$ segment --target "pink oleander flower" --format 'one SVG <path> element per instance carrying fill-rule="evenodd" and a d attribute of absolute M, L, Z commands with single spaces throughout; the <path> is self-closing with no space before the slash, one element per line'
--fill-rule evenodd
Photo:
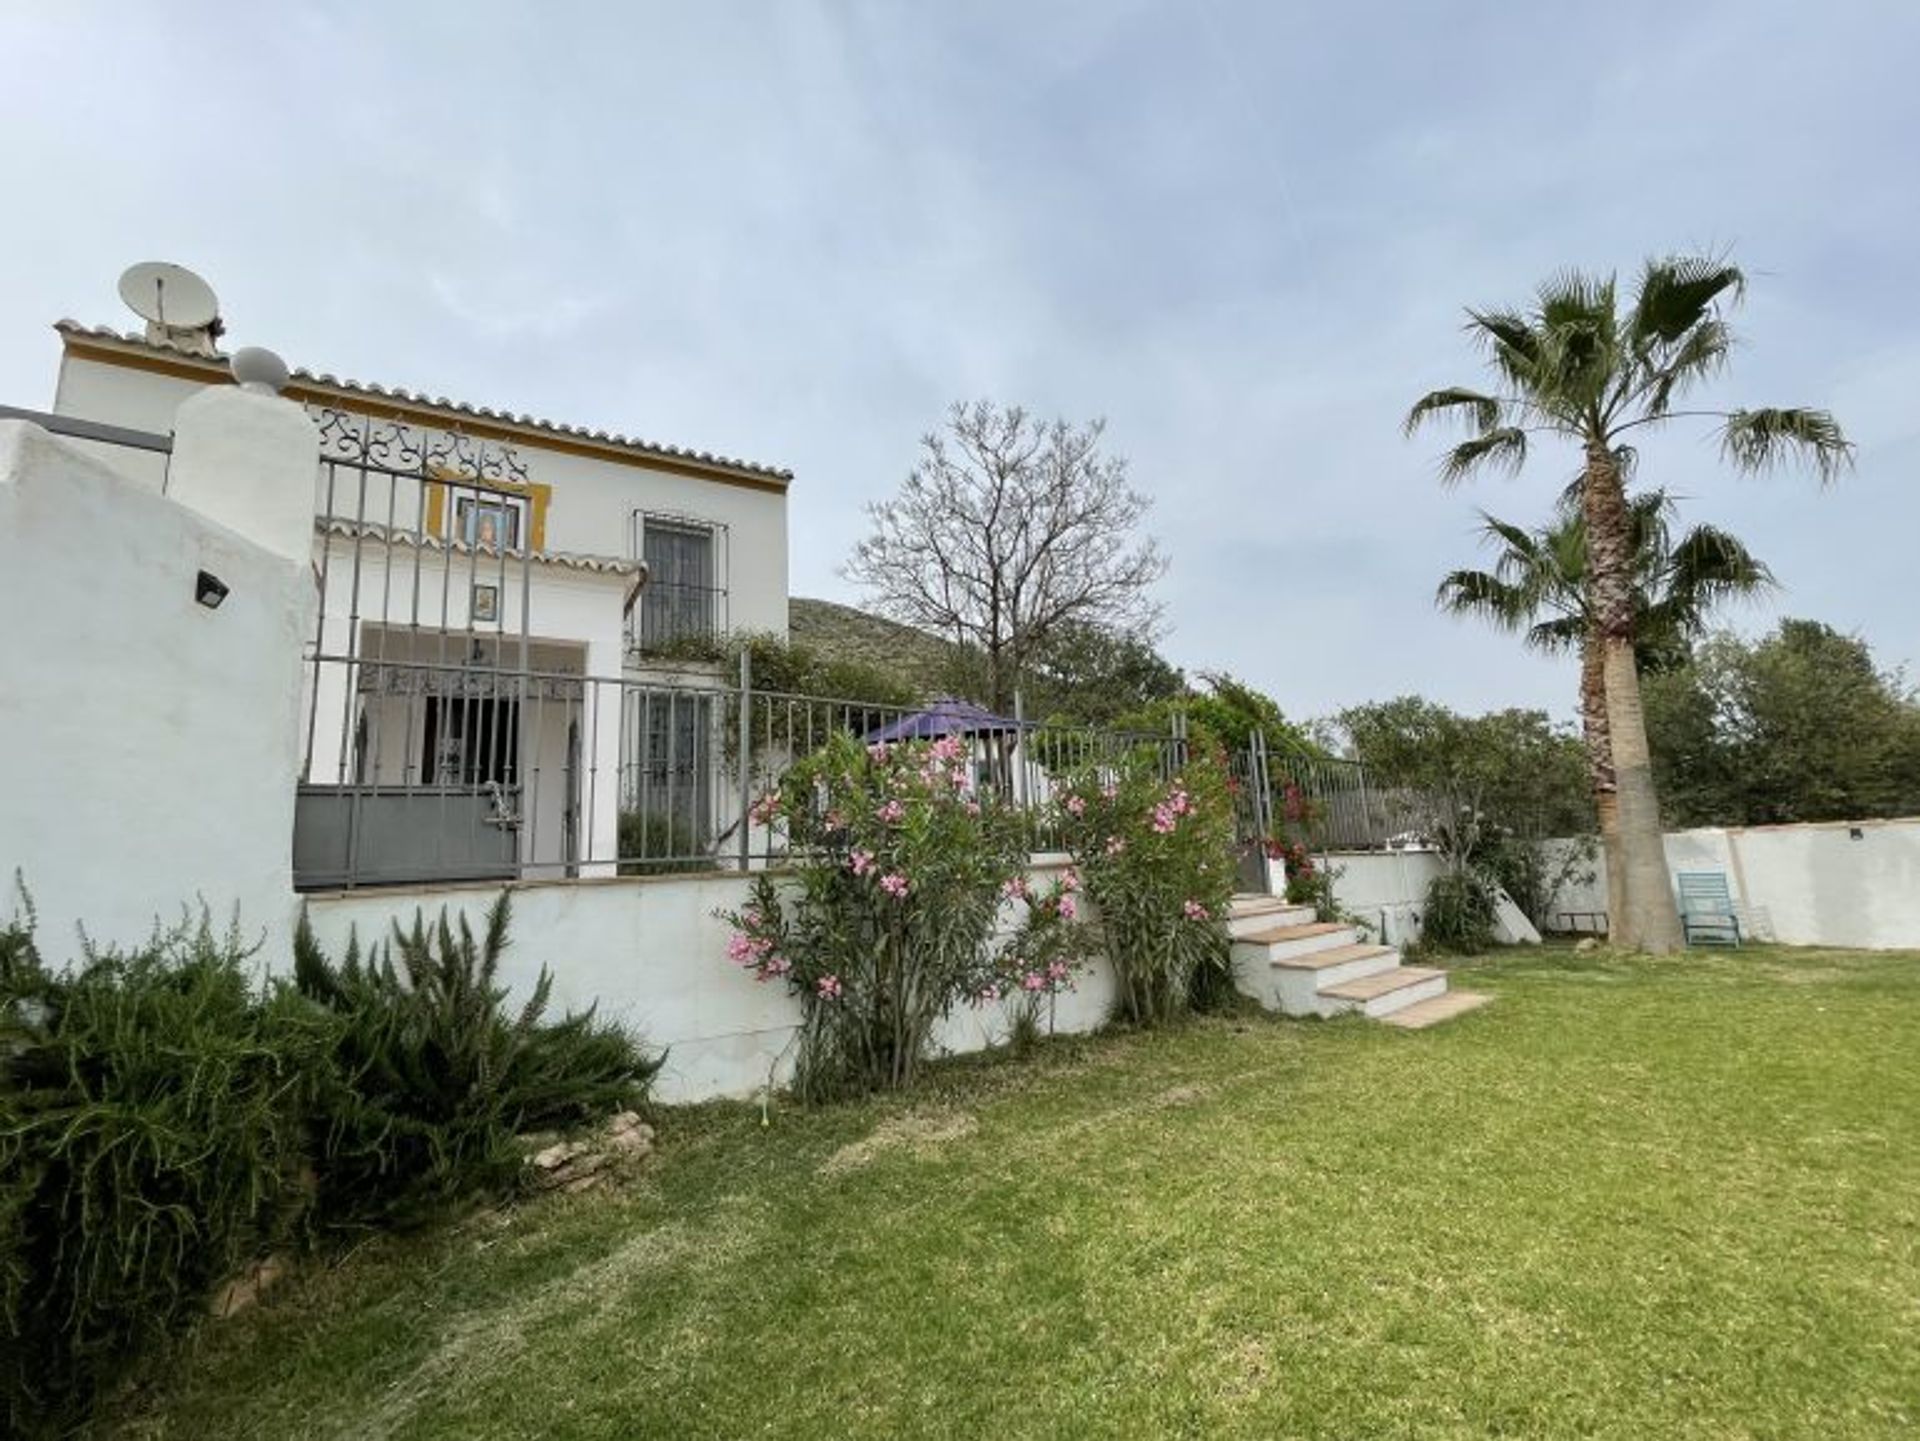
<path fill-rule="evenodd" d="M 755 824 L 766 825 L 778 814 L 780 798 L 776 791 L 763 796 L 751 807 L 750 818 Z"/>
<path fill-rule="evenodd" d="M 891 824 L 897 823 L 905 817 L 905 807 L 899 799 L 889 799 L 876 812 L 877 819 L 884 823 Z"/>
<path fill-rule="evenodd" d="M 1056 900 L 1056 905 L 1058 913 L 1062 919 L 1071 920 L 1075 919 L 1077 915 L 1077 903 L 1074 896 L 1069 893 L 1061 893 Z"/>
<path fill-rule="evenodd" d="M 1070 968 L 1065 961 L 1055 960 L 1047 966 L 1047 975 L 1050 980 L 1056 983 L 1062 982 L 1068 978 Z"/>
<path fill-rule="evenodd" d="M 964 744 L 958 737 L 946 736 L 934 741 L 930 749 L 931 755 L 937 760 L 945 762 L 960 758 L 964 752 Z"/>
<path fill-rule="evenodd" d="M 1069 867 L 1062 873 L 1059 884 L 1063 891 L 1072 892 L 1081 889 L 1081 880 L 1075 868 Z"/>
<path fill-rule="evenodd" d="M 1188 920 L 1207 920 L 1210 916 L 1210 911 L 1205 905 L 1194 899 L 1187 899 L 1183 905 L 1183 911 Z"/>
<path fill-rule="evenodd" d="M 853 875 L 857 877 L 862 876 L 868 872 L 875 864 L 875 858 L 872 852 L 862 849 L 856 849 L 849 855 L 849 864 Z"/>
<path fill-rule="evenodd" d="M 1024 989 L 1030 992 L 1037 992 L 1045 988 L 1046 982 L 1044 975 L 1036 971 L 1029 971 L 1023 977 L 1021 983 Z"/>
<path fill-rule="evenodd" d="M 1168 809 L 1176 816 L 1188 814 L 1192 808 L 1191 798 L 1187 791 L 1176 784 L 1166 803 Z"/>
<path fill-rule="evenodd" d="M 964 765 L 956 765 L 950 771 L 949 778 L 954 788 L 965 789 L 970 783 L 970 775 Z"/>
<path fill-rule="evenodd" d="M 1124 838 L 1116 835 L 1109 838 L 1106 845 L 1106 854 L 1110 857 L 1117 857 L 1125 852 L 1127 844 Z"/>
<path fill-rule="evenodd" d="M 767 958 L 763 968 L 763 975 L 778 976 L 783 976 L 792 970 L 792 963 L 788 958 L 777 956 Z"/>
<path fill-rule="evenodd" d="M 879 884 L 881 889 L 890 896 L 896 899 L 905 898 L 910 888 L 908 878 L 901 873 L 893 872 L 881 877 Z"/>
<path fill-rule="evenodd" d="M 1177 828 L 1177 817 L 1165 804 L 1155 806 L 1152 815 L 1151 827 L 1157 834 L 1169 834 Z"/>
<path fill-rule="evenodd" d="M 836 975 L 827 974 L 820 976 L 816 983 L 816 990 L 820 997 L 830 1000 L 840 998 L 843 989 L 842 984 Z"/>
<path fill-rule="evenodd" d="M 1024 876 L 1014 876 L 1004 882 L 1001 891 L 1004 897 L 1012 899 L 1025 899 L 1029 897 L 1030 893 L 1028 882 Z"/>
<path fill-rule="evenodd" d="M 736 933 L 730 939 L 727 946 L 727 955 L 731 961 L 742 964 L 752 964 L 757 958 L 754 939 L 745 933 Z"/>
<path fill-rule="evenodd" d="M 1118 795 L 1118 784 L 1110 781 L 1101 786 L 1102 797 L 1110 801 L 1116 799 Z"/>
<path fill-rule="evenodd" d="M 978 992 L 978 999 L 982 1002 L 994 1002 L 1001 998 L 1001 989 L 997 984 L 989 983 Z"/>
<path fill-rule="evenodd" d="M 979 817 L 982 813 L 982 808 L 979 800 L 969 799 L 964 802 L 964 809 L 970 817 Z"/>
<path fill-rule="evenodd" d="M 1082 816 L 1086 808 L 1086 801 L 1078 795 L 1069 795 L 1064 803 L 1064 809 L 1070 814 L 1076 817 Z"/>

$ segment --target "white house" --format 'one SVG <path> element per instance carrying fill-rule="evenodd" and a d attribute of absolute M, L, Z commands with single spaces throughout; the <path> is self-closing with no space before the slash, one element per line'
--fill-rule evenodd
<path fill-rule="evenodd" d="M 295 871 L 302 886 L 609 874 L 617 857 L 685 858 L 711 847 L 739 810 L 722 773 L 724 705 L 712 668 L 670 662 L 685 642 L 738 631 L 787 632 L 787 470 L 298 369 L 281 393 L 304 406 L 321 436 L 312 556 L 318 603 L 305 671 Z M 186 398 L 234 378 L 208 332 L 130 334 L 61 321 L 63 352 L 54 407 L 56 415 L 165 437 Z M 170 483 L 166 453 L 103 443 L 89 447 L 110 467 L 164 493 Z"/>

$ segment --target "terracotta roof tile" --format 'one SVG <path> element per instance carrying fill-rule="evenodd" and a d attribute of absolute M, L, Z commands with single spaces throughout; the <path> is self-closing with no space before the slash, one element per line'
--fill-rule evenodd
<path fill-rule="evenodd" d="M 351 393 L 402 401 L 477 419 L 512 424 L 560 436 L 572 437 L 666 458 L 695 462 L 782 481 L 792 480 L 792 471 L 710 452 L 645 440 L 607 431 L 427 395 L 423 393 L 301 369 L 292 370 L 292 381 L 328 387 Z M 103 326 L 86 326 L 66 318 L 54 326 L 61 335 L 103 341 L 176 354 L 205 364 L 224 365 L 227 359 L 224 353 L 210 357 L 198 351 Z"/>

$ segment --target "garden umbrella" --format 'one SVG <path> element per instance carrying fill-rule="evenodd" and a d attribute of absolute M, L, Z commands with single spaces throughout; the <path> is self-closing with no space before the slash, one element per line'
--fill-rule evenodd
<path fill-rule="evenodd" d="M 950 697 L 939 697 L 924 709 L 907 714 L 866 734 L 863 738 L 868 743 L 892 742 L 950 736 L 970 737 L 988 735 L 1016 734 L 1030 724 L 1013 718 L 998 716 L 973 703 Z"/>

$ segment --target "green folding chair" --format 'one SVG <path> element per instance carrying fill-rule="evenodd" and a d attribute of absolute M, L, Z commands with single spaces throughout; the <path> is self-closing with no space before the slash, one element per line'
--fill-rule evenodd
<path fill-rule="evenodd" d="M 1680 917 L 1686 944 L 1694 943 L 1739 946 L 1742 940 L 1740 920 L 1724 872 L 1681 872 L 1677 878 Z"/>

